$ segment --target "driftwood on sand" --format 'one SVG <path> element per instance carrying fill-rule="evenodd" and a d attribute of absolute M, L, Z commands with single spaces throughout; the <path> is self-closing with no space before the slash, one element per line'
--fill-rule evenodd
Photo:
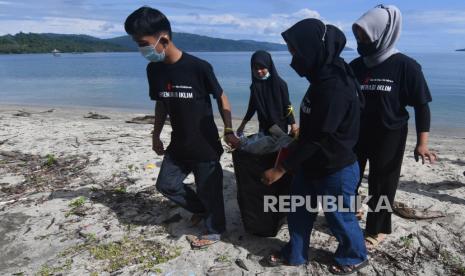
<path fill-rule="evenodd" d="M 23 110 L 18 110 L 17 112 L 12 114 L 13 116 L 20 117 L 29 117 L 33 114 L 38 114 L 51 113 L 55 111 L 55 109 L 50 109 L 48 110 L 36 112 L 30 112 Z"/>
<path fill-rule="evenodd" d="M 130 119 L 132 120 L 127 120 L 126 123 L 141 124 L 151 124 L 153 125 L 155 121 L 155 116 L 151 115 L 144 115 L 146 116 L 141 116 Z M 170 124 L 169 118 L 168 117 L 165 123 L 166 124 Z"/>
<path fill-rule="evenodd" d="M 89 112 L 88 114 L 84 116 L 84 118 L 89 119 L 100 119 L 98 120 L 105 119 L 110 119 L 110 117 L 96 113 L 92 112 Z"/>
<path fill-rule="evenodd" d="M 144 116 L 137 117 L 130 119 L 132 120 L 127 120 L 126 123 L 143 124 L 154 124 L 155 118 L 155 116 L 151 115 L 146 115 Z"/>
<path fill-rule="evenodd" d="M 444 217 L 446 216 L 443 212 L 439 211 L 431 211 L 426 209 L 420 209 L 408 207 L 408 205 L 404 203 L 395 201 L 393 205 L 393 210 L 395 214 L 403 218 L 410 219 L 418 219 L 416 220 L 425 219 L 431 219 Z"/>

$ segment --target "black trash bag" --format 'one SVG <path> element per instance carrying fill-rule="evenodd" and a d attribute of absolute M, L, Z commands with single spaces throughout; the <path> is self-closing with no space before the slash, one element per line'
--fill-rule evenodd
<path fill-rule="evenodd" d="M 277 182 L 268 187 L 261 182 L 263 172 L 273 167 L 278 153 L 273 153 L 262 155 L 257 155 L 238 150 L 232 152 L 237 186 L 237 198 L 245 231 L 258 236 L 269 237 L 275 237 L 283 223 L 284 225 L 287 213 L 271 212 L 264 212 L 264 195 L 272 196 L 289 195 L 292 176 L 287 174 Z"/>

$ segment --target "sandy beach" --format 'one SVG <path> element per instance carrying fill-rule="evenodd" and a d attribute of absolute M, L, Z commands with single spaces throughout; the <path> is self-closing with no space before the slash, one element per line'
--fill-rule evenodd
<path fill-rule="evenodd" d="M 125 123 L 130 119 L 148 114 L 84 108 L 25 107 L 0 104 L 0 275 L 253 275 L 326 275 L 337 243 L 331 235 L 321 212 L 311 238 L 310 263 L 304 267 L 265 268 L 259 264 L 259 260 L 288 241 L 288 232 L 285 224 L 276 238 L 261 238 L 244 233 L 236 197 L 236 182 L 230 153 L 225 153 L 221 160 L 224 172 L 224 191 L 227 220 L 227 231 L 222 241 L 205 250 L 193 251 L 186 239 L 186 235 L 202 233 L 203 227 L 192 227 L 189 222 L 190 214 L 165 199 L 155 188 L 155 182 L 162 159 L 151 150 L 151 125 Z M 439 154 L 440 161 L 433 165 L 423 165 L 414 161 L 415 130 L 411 127 L 396 201 L 414 206 L 416 210 L 426 212 L 440 211 L 446 216 L 432 219 L 407 219 L 393 215 L 393 234 L 370 254 L 370 265 L 361 271 L 359 275 L 465 275 L 465 134 L 445 130 L 431 135 L 430 148 Z M 165 126 L 162 137 L 166 147 L 169 143 L 170 126 Z M 110 118 L 106 119 L 83 118 L 91 111 Z M 257 123 L 250 123 L 245 132 L 252 133 L 257 127 Z M 192 184 L 194 179 L 190 175 L 185 183 Z"/>

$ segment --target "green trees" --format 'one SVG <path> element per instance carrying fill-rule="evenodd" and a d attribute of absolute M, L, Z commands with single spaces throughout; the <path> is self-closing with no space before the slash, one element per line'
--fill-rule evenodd
<path fill-rule="evenodd" d="M 55 48 L 61 52 L 117 52 L 130 51 L 125 47 L 108 42 L 94 37 L 83 35 L 69 35 L 49 34 L 19 33 L 15 35 L 10 35 L 0 36 L 0 53 L 8 54 L 9 53 L 51 53 Z"/>
<path fill-rule="evenodd" d="M 15 35 L 8 35 L 0 36 L 0 54 L 40 53 L 50 53 L 55 49 L 63 53 L 88 52 L 123 52 L 138 51 L 137 46 L 128 35 L 109 39 L 101 39 L 86 35 L 45 34 L 27 33 L 19 33 Z M 277 51 L 286 51 L 287 47 L 283 44 L 253 41 L 251 40 L 235 40 L 216 38 L 185 33 L 173 33 L 173 40 L 177 46 L 186 51 L 194 52 L 209 51 L 216 52 L 239 51 L 254 51 L 258 50 Z"/>

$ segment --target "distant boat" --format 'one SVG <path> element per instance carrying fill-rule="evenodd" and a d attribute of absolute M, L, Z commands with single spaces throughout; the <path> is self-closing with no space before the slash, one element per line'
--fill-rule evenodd
<path fill-rule="evenodd" d="M 55 49 L 52 51 L 53 56 L 55 56 L 56 57 L 61 55 L 61 52 L 59 50 Z"/>

